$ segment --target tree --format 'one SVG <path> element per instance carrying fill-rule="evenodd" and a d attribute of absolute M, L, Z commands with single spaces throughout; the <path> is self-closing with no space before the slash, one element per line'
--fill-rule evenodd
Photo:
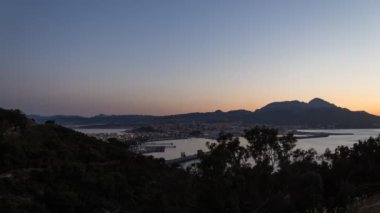
<path fill-rule="evenodd" d="M 268 167 L 272 171 L 277 167 L 282 168 L 289 164 L 292 150 L 295 146 L 296 140 L 291 133 L 284 136 L 278 136 L 278 130 L 273 128 L 261 127 L 256 126 L 256 127 L 252 129 L 245 132 L 245 137 L 248 141 L 249 144 L 247 148 L 251 156 L 254 160 L 257 165 L 263 167 Z"/>

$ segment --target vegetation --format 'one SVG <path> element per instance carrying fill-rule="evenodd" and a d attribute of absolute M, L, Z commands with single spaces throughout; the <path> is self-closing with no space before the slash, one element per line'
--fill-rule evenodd
<path fill-rule="evenodd" d="M 113 141 L 106 143 L 57 125 L 30 125 L 26 128 L 28 120 L 22 115 L 13 111 L 0 110 L 0 117 L 1 124 L 0 141 L 0 212 L 153 212 L 178 212 L 182 209 L 186 209 L 184 199 L 186 191 L 188 178 L 185 171 L 167 167 L 163 160 L 156 160 L 129 152 L 127 145 Z"/>
<path fill-rule="evenodd" d="M 351 148 L 341 146 L 332 152 L 328 150 L 321 157 L 313 150 L 303 150 L 295 149 L 296 140 L 292 135 L 278 136 L 277 130 L 264 127 L 257 127 L 246 131 L 244 136 L 248 141 L 248 146 L 241 146 L 239 139 L 230 134 L 221 134 L 217 143 L 209 144 L 210 152 L 200 154 L 201 162 L 197 167 L 192 167 L 186 171 L 175 166 L 171 167 L 167 166 L 164 161 L 155 159 L 130 152 L 127 145 L 113 140 L 102 142 L 85 135 L 51 123 L 42 125 L 38 125 L 29 120 L 19 111 L 0 110 L 0 209 L 4 212 L 226 212 L 342 212 L 353 211 L 358 199 L 378 194 L 380 190 L 380 137 L 358 142 Z"/>

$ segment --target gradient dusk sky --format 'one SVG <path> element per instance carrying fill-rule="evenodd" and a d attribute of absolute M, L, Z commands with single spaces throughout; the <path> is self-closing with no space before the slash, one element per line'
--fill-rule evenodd
<path fill-rule="evenodd" d="M 380 1 L 323 0 L 319 1 L 305 0 L 268 1 L 180 0 L 130 0 L 43 0 L 0 0 L 0 108 L 18 108 L 27 113 L 47 114 L 69 114 L 94 115 L 99 113 L 112 114 L 169 114 L 202 111 L 245 109 L 253 110 L 273 101 L 295 100 L 308 101 L 316 96 L 352 110 L 363 110 L 380 115 Z"/>

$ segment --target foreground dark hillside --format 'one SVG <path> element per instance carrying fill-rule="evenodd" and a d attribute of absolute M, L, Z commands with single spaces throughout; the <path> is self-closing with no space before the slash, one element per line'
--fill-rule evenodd
<path fill-rule="evenodd" d="M 221 134 L 217 144 L 209 144 L 210 153 L 200 154 L 201 164 L 186 171 L 180 169 L 166 166 L 164 160 L 156 160 L 130 152 L 127 145 L 115 141 L 103 142 L 63 127 L 53 124 L 38 125 L 27 119 L 20 111 L 0 110 L 0 212 L 219 212 L 231 213 L 274 212 L 355 212 L 359 210 L 380 209 L 380 204 L 376 198 L 380 191 L 380 137 L 356 143 L 352 148 L 342 146 L 319 157 L 314 150 L 304 150 L 294 149 L 296 141 L 292 134 L 279 137 L 276 129 L 257 127 L 246 131 L 244 136 L 249 142 L 248 147 L 241 147 L 239 139 L 230 134 Z M 361 202 L 368 200 L 375 200 L 370 204 Z"/>
<path fill-rule="evenodd" d="M 17 111 L 10 111 L 0 110 L 0 117 L 1 130 L 0 135 L 0 206 L 1 212 L 154 212 L 176 212 L 187 207 L 181 206 L 186 204 L 186 182 L 187 178 L 185 172 L 181 170 L 168 168 L 163 161 L 156 160 L 131 153 L 126 145 L 119 143 L 105 143 L 57 125 L 36 125 L 29 121 Z"/>

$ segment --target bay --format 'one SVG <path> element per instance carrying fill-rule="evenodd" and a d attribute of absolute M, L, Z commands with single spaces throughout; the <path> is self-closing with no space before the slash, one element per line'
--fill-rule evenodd
<path fill-rule="evenodd" d="M 304 149 L 304 150 L 312 148 L 315 149 L 321 155 L 328 147 L 332 152 L 337 147 L 341 145 L 351 147 L 360 140 L 365 140 L 371 137 L 377 137 L 380 133 L 380 129 L 315 129 L 313 130 L 299 130 L 299 131 L 320 133 L 321 132 L 328 133 L 349 134 L 351 135 L 331 135 L 328 137 L 301 139 L 297 140 L 296 148 Z M 216 142 L 216 140 L 203 138 L 190 138 L 186 139 L 181 139 L 160 141 L 148 142 L 147 145 L 165 145 L 170 144 L 174 147 L 167 147 L 164 152 L 145 153 L 148 155 L 158 158 L 164 158 L 165 160 L 169 160 L 181 157 L 181 153 L 188 155 L 196 154 L 199 149 L 205 152 L 209 151 L 206 145 L 207 142 Z M 101 133 L 112 134 L 125 134 L 125 129 L 74 129 L 77 131 L 87 134 L 97 134 Z M 247 142 L 244 138 L 240 138 L 241 143 L 243 146 L 247 144 Z"/>
<path fill-rule="evenodd" d="M 311 132 L 315 132 L 336 133 L 343 134 L 345 133 L 353 135 L 332 135 L 328 137 L 301 139 L 297 140 L 296 148 L 304 149 L 304 150 L 312 148 L 316 150 L 318 154 L 323 154 L 328 147 L 332 152 L 337 147 L 341 145 L 351 147 L 360 140 L 365 140 L 371 137 L 377 137 L 380 133 L 380 129 L 317 129 L 315 130 L 301 130 L 299 131 Z M 148 143 L 153 144 L 159 145 L 161 143 L 169 143 L 173 144 L 176 148 L 166 148 L 165 152 L 147 153 L 146 155 L 152 156 L 156 158 L 164 158 L 165 160 L 169 160 L 181 157 L 181 153 L 188 155 L 196 154 L 197 150 L 208 151 L 206 144 L 208 142 L 217 142 L 211 139 L 197 138 L 190 138 L 188 139 L 171 140 L 150 142 Z M 240 137 L 240 141 L 243 146 L 247 144 L 246 139 Z"/>

